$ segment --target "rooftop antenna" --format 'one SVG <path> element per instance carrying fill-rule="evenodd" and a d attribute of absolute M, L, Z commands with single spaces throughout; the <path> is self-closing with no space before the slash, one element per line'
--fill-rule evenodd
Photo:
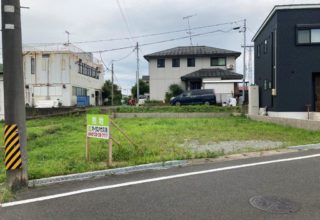
<path fill-rule="evenodd" d="M 190 45 L 193 46 L 192 39 L 192 35 L 190 22 L 190 18 L 191 18 L 197 15 L 198 14 L 192 14 L 194 15 L 190 15 L 183 17 L 183 20 L 187 20 L 188 28 L 188 32 L 186 32 L 189 36 L 190 41 Z"/>
<path fill-rule="evenodd" d="M 70 44 L 70 32 L 66 30 L 65 32 L 67 35 L 67 41 L 66 46 L 69 46 Z"/>

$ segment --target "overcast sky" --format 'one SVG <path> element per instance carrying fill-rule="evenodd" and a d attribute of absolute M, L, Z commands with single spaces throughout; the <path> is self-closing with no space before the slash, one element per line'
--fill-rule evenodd
<path fill-rule="evenodd" d="M 179 30 L 187 28 L 187 22 L 181 18 L 190 15 L 195 15 L 190 19 L 191 27 L 196 27 L 230 22 L 247 19 L 248 30 L 247 35 L 248 43 L 252 44 L 251 39 L 263 21 L 275 5 L 282 4 L 316 3 L 320 1 L 306 0 L 184 0 L 21 0 L 21 5 L 31 7 L 22 11 L 22 22 L 23 44 L 38 43 L 67 42 L 66 29 L 71 33 L 70 38 L 71 42 L 89 41 L 128 37 Z M 237 31 L 229 31 L 233 27 L 242 25 L 242 22 L 222 26 L 193 30 L 193 34 L 222 30 L 226 33 L 218 32 L 193 38 L 193 44 L 209 46 L 233 50 L 242 52 L 243 35 Z M 75 45 L 87 51 L 106 50 L 134 45 L 137 41 L 142 44 L 187 36 L 186 31 L 170 34 L 151 37 L 144 37 L 119 41 L 107 41 L 95 43 L 77 44 Z M 135 82 L 136 64 L 136 55 L 133 53 L 126 58 L 115 63 L 116 83 L 122 87 L 123 92 L 127 92 Z M 178 46 L 187 46 L 191 44 L 188 38 L 149 46 L 141 47 L 140 75 L 148 75 L 148 64 L 143 55 Z M 108 65 L 114 60 L 125 57 L 133 51 L 131 49 L 102 53 L 103 61 Z M 242 56 L 237 59 L 237 72 L 242 74 Z M 110 72 L 106 72 L 105 79 L 110 79 Z M 94 55 L 100 59 L 99 53 Z"/>

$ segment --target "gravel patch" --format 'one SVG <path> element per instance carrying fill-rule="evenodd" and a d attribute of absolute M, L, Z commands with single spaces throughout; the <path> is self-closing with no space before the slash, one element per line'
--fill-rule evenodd
<path fill-rule="evenodd" d="M 222 151 L 225 153 L 239 152 L 239 151 L 248 149 L 263 150 L 272 149 L 281 147 L 284 143 L 283 142 L 279 142 L 266 140 L 250 140 L 248 141 L 227 141 L 215 143 L 210 143 L 202 145 L 197 141 L 191 141 L 185 144 L 184 146 L 185 146 L 189 149 L 195 152 L 220 151 Z"/>

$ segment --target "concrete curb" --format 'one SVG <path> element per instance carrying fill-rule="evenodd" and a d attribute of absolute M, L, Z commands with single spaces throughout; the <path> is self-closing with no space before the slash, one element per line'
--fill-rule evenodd
<path fill-rule="evenodd" d="M 256 115 L 248 115 L 249 118 L 256 121 L 267 122 L 281 125 L 286 126 L 298 128 L 307 130 L 316 131 L 320 130 L 320 121 L 316 121 L 300 119 L 285 118 L 275 117 L 266 116 Z"/>
<path fill-rule="evenodd" d="M 310 144 L 308 145 L 303 145 L 288 147 L 288 149 L 299 150 L 309 150 L 316 149 L 320 149 L 320 144 Z"/>
<path fill-rule="evenodd" d="M 83 173 L 52 177 L 46 178 L 41 179 L 31 180 L 28 182 L 28 186 L 31 187 L 43 186 L 53 184 L 66 182 L 80 180 L 84 180 L 88 179 L 101 177 L 111 175 L 116 175 L 127 174 L 140 171 L 154 170 L 158 170 L 167 169 L 175 167 L 186 166 L 189 162 L 185 160 L 181 160 L 181 161 L 176 160 L 174 161 L 169 161 L 161 163 L 155 163 L 135 166 L 120 168 L 119 168 L 97 171 Z"/>

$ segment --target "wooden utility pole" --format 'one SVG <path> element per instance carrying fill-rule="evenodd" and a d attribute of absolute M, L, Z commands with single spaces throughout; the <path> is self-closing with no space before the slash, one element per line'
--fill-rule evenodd
<path fill-rule="evenodd" d="M 136 45 L 137 59 L 137 66 L 136 75 L 137 91 L 137 105 L 139 105 L 139 98 L 140 94 L 139 87 L 139 73 L 140 69 L 139 71 L 140 67 L 139 62 L 140 62 L 139 57 L 139 44 L 137 41 Z"/>
<path fill-rule="evenodd" d="M 243 85 L 242 89 L 243 103 L 244 104 L 246 100 L 245 101 L 245 96 L 246 80 L 245 82 L 246 78 L 246 28 L 247 30 L 246 23 L 246 19 L 244 19 L 244 23 L 243 30 L 244 41 L 243 48 L 244 48 L 243 53 Z"/>
<path fill-rule="evenodd" d="M 27 173 L 26 130 L 25 122 L 26 116 L 24 94 L 24 85 L 22 61 L 22 45 L 20 0 L 1 0 L 2 14 L 2 36 L 3 58 L 4 80 L 4 95 L 5 117 L 5 158 L 7 181 L 9 186 L 13 189 L 20 188 L 27 185 L 28 177 Z"/>
<path fill-rule="evenodd" d="M 111 104 L 113 107 L 114 103 L 114 64 L 112 60 L 111 78 L 112 87 L 111 90 Z"/>
<path fill-rule="evenodd" d="M 113 146 L 113 142 L 111 128 L 111 118 L 109 118 L 109 133 L 108 148 L 108 160 L 107 164 L 110 168 L 112 165 L 113 158 L 112 156 Z"/>

